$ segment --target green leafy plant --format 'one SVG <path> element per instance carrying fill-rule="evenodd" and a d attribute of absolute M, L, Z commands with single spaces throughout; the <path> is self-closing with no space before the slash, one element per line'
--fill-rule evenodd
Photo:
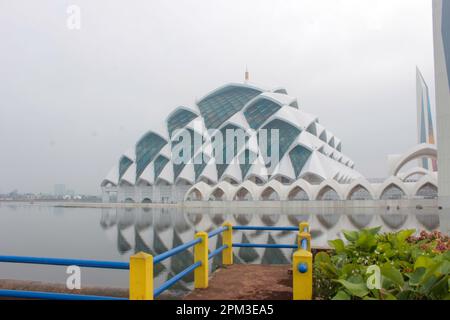
<path fill-rule="evenodd" d="M 450 261 L 450 254 L 447 237 L 437 232 L 429 234 L 422 232 L 419 237 L 414 237 L 415 230 L 403 230 L 398 232 L 379 234 L 380 227 L 364 229 L 360 231 L 342 231 L 346 242 L 341 239 L 336 239 L 328 242 L 333 250 L 316 253 L 314 261 L 314 289 L 316 298 L 341 300 L 350 299 L 381 299 L 385 300 L 406 299 L 450 299 L 449 285 Z M 379 271 L 379 283 L 370 284 L 376 276 L 372 271 Z"/>

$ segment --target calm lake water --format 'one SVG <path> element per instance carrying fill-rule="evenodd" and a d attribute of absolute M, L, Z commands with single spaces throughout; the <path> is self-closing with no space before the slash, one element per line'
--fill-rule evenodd
<path fill-rule="evenodd" d="M 78 208 L 56 207 L 50 204 L 0 203 L 0 254 L 121 261 L 128 261 L 130 256 L 136 252 L 143 251 L 156 255 L 185 242 L 192 240 L 196 231 L 211 231 L 226 221 L 239 225 L 260 225 L 283 226 L 296 225 L 305 219 L 310 222 L 314 246 L 327 246 L 327 241 L 342 236 L 341 230 L 359 229 L 365 227 L 382 226 L 384 232 L 407 228 L 431 230 L 439 229 L 439 215 L 432 212 L 427 214 L 410 212 L 369 214 L 318 213 L 310 212 L 310 215 L 265 213 L 260 208 L 243 210 L 238 213 L 209 212 L 203 209 L 151 208 Z M 67 276 L 64 267 L 0 263 L 0 279 L 13 279 L 65 283 Z M 235 248 L 236 263 L 289 263 L 292 249 Z M 120 270 L 94 269 L 84 268 L 82 272 L 82 286 L 128 287 L 128 272 Z M 294 244 L 296 240 L 295 232 L 236 231 L 233 236 L 234 242 Z M 193 263 L 192 249 L 182 253 L 155 266 L 155 285 L 158 286 L 177 273 Z M 183 290 L 191 288 L 193 277 L 188 275 L 175 289 Z M 210 238 L 210 250 L 220 245 L 221 237 Z M 215 259 L 212 264 L 213 269 L 220 261 Z"/>

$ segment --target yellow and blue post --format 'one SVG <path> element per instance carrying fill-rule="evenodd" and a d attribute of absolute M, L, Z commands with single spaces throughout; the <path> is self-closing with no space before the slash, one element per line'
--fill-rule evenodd
<path fill-rule="evenodd" d="M 311 252 L 311 236 L 309 232 L 299 232 L 298 235 L 298 242 L 297 244 L 299 249 L 304 249 L 306 248 L 302 248 L 302 240 L 306 239 L 307 246 L 306 250 L 310 252 Z"/>
<path fill-rule="evenodd" d="M 300 249 L 294 253 L 293 258 L 293 300 L 312 300 L 312 253 L 306 250 Z"/>
<path fill-rule="evenodd" d="M 201 262 L 201 265 L 195 269 L 194 274 L 194 286 L 196 289 L 201 288 L 207 288 L 208 286 L 209 265 L 208 258 L 208 234 L 205 232 L 196 232 L 195 239 L 201 238 L 201 242 L 197 243 L 194 248 L 194 256 L 195 262 Z"/>
<path fill-rule="evenodd" d="M 154 300 L 153 291 L 153 256 L 142 252 L 140 252 L 130 257 L 129 282 L 129 296 L 130 300 Z"/>
<path fill-rule="evenodd" d="M 227 228 L 228 229 L 223 232 L 222 241 L 223 245 L 224 245 L 228 246 L 222 252 L 222 263 L 225 265 L 232 265 L 233 263 L 233 257 L 232 238 L 232 234 L 233 230 L 232 225 L 230 222 L 225 222 L 222 226 Z"/>
<path fill-rule="evenodd" d="M 309 233 L 310 231 L 309 227 L 309 223 L 307 222 L 301 222 L 299 225 L 299 232 L 302 233 L 300 232 L 305 232 Z"/>

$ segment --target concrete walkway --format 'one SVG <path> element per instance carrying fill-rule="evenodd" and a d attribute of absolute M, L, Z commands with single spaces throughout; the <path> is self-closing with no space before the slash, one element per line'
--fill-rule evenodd
<path fill-rule="evenodd" d="M 206 289 L 196 289 L 187 295 L 182 299 L 187 300 L 271 300 L 292 300 L 292 274 L 290 265 L 261 265 L 239 264 L 222 267 L 213 273 L 209 281 L 209 287 Z"/>

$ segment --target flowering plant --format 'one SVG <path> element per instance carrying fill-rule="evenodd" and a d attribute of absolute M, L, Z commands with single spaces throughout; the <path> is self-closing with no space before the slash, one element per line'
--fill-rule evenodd
<path fill-rule="evenodd" d="M 418 236 L 414 236 L 415 230 L 403 230 L 398 232 L 379 234 L 380 227 L 356 231 L 342 231 L 346 242 L 341 239 L 336 239 L 328 242 L 333 250 L 317 253 L 314 262 L 315 296 L 320 299 L 450 299 L 449 285 L 450 261 L 450 247 L 449 237 L 436 231 L 429 233 L 422 231 Z"/>

